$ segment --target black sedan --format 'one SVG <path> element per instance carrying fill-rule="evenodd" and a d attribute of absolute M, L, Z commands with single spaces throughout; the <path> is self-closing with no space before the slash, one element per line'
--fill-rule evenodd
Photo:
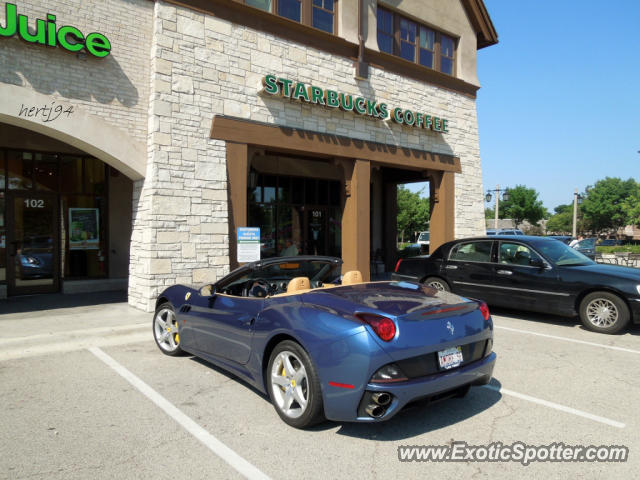
<path fill-rule="evenodd" d="M 418 280 L 438 289 L 452 291 L 460 295 L 481 299 L 492 305 L 569 316 L 578 314 L 583 324 L 589 329 L 604 333 L 615 333 L 621 331 L 629 322 L 640 323 L 640 269 L 612 265 L 598 264 L 576 250 L 555 239 L 530 236 L 494 236 L 488 237 L 464 239 L 448 242 L 439 247 L 430 257 L 416 257 L 399 260 L 392 278 L 396 280 Z"/>

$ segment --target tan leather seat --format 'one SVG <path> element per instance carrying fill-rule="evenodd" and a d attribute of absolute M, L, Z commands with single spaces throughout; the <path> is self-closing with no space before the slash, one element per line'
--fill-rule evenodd
<path fill-rule="evenodd" d="M 344 274 L 342 281 L 342 285 L 351 285 L 361 283 L 363 283 L 363 277 L 360 271 L 354 270 L 353 271 L 349 271 Z"/>
<path fill-rule="evenodd" d="M 295 277 L 288 283 L 287 288 L 287 293 L 293 293 L 310 289 L 311 287 L 309 278 L 305 277 Z"/>

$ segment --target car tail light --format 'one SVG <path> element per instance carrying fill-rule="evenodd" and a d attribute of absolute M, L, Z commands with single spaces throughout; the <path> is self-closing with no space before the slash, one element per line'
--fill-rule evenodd
<path fill-rule="evenodd" d="M 392 363 L 384 366 L 375 372 L 370 381 L 370 383 L 391 383 L 398 382 L 407 381 L 408 379 L 404 373 L 400 369 L 396 364 Z"/>
<path fill-rule="evenodd" d="M 484 302 L 479 302 L 479 308 L 482 314 L 485 321 L 488 321 L 490 318 L 490 312 L 488 307 L 486 303 Z"/>
<path fill-rule="evenodd" d="M 365 313 L 360 313 L 355 316 L 370 326 L 381 340 L 388 342 L 390 341 L 395 337 L 396 331 L 396 327 L 394 322 L 389 318 L 373 314 Z"/>
<path fill-rule="evenodd" d="M 395 271 L 397 274 L 400 264 L 401 264 L 403 259 L 399 259 L 396 264 L 394 272 Z"/>

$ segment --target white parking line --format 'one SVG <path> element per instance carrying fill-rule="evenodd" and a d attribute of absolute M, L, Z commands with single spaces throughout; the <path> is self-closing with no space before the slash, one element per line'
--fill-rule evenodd
<path fill-rule="evenodd" d="M 485 385 L 484 387 L 497 392 L 551 408 L 557 410 L 572 414 L 614 427 L 619 428 L 625 428 L 626 424 L 576 409 L 552 402 L 502 388 L 491 385 Z"/>
<path fill-rule="evenodd" d="M 494 328 L 504 330 L 520 333 L 543 337 L 548 338 L 575 343 L 593 346 L 602 348 L 630 353 L 640 354 L 639 350 L 630 349 L 626 348 L 613 346 L 580 340 L 570 338 L 566 337 L 557 336 L 530 331 L 512 328 L 508 327 L 500 326 L 494 324 Z"/>
<path fill-rule="evenodd" d="M 107 327 L 100 327 L 84 329 L 62 331 L 19 337 L 4 338 L 0 339 L 0 346 L 13 343 L 25 342 L 43 339 L 49 340 L 61 337 L 68 339 L 70 337 L 106 334 L 124 332 L 149 328 L 149 322 L 127 325 L 123 325 Z"/>
<path fill-rule="evenodd" d="M 173 419 L 214 453 L 245 477 L 249 479 L 260 479 L 269 480 L 269 477 L 208 432 L 139 378 L 107 354 L 97 347 L 91 347 L 89 351 L 120 375 Z"/>

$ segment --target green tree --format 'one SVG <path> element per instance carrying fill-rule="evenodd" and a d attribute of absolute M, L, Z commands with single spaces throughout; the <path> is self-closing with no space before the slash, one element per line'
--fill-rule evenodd
<path fill-rule="evenodd" d="M 403 241 L 408 238 L 415 232 L 427 230 L 428 223 L 430 218 L 430 200 L 421 196 L 423 190 L 416 193 L 412 192 L 400 184 L 397 191 L 397 230 Z"/>
<path fill-rule="evenodd" d="M 487 220 L 491 220 L 495 219 L 495 208 L 491 207 L 486 207 L 485 210 L 485 219 Z"/>
<path fill-rule="evenodd" d="M 627 216 L 627 224 L 640 225 L 640 188 L 638 188 L 635 193 L 629 196 L 624 202 L 623 207 L 626 212 Z"/>
<path fill-rule="evenodd" d="M 573 211 L 573 207 L 570 203 L 566 205 L 560 205 L 554 208 L 554 215 L 550 216 L 547 222 L 546 227 L 547 232 L 560 233 L 572 232 Z"/>
<path fill-rule="evenodd" d="M 593 187 L 588 190 L 585 198 L 580 208 L 584 214 L 585 218 L 596 232 L 609 229 L 616 229 L 628 223 L 634 216 L 634 204 L 630 199 L 640 197 L 640 185 L 633 179 L 624 180 L 614 177 L 607 177 L 597 182 Z"/>
<path fill-rule="evenodd" d="M 509 189 L 509 197 L 508 201 L 502 200 L 499 207 L 499 218 L 510 218 L 514 220 L 517 226 L 525 220 L 529 221 L 531 224 L 535 224 L 549 214 L 543 205 L 542 201 L 538 199 L 538 193 L 535 189 L 529 188 L 523 185 L 516 185 L 516 187 Z"/>

